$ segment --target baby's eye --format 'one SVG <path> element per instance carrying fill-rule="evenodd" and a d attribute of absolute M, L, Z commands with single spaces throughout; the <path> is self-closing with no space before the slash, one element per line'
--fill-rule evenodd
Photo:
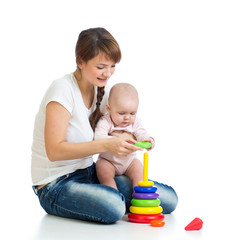
<path fill-rule="evenodd" d="M 123 112 L 119 112 L 119 115 L 124 115 L 126 113 Z"/>
<path fill-rule="evenodd" d="M 137 112 L 133 112 L 130 114 L 134 116 L 136 113 Z"/>

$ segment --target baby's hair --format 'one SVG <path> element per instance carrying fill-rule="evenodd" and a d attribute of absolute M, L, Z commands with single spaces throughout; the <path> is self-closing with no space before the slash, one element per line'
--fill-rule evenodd
<path fill-rule="evenodd" d="M 120 62 L 121 58 L 121 51 L 119 46 L 117 42 L 114 38 L 106 29 L 102 28 L 91 28 L 81 32 L 79 35 L 75 50 L 76 60 L 77 65 L 81 61 L 87 62 L 101 53 L 105 54 L 109 59 L 116 63 Z M 89 119 L 92 129 L 95 130 L 95 127 L 99 119 L 101 118 L 102 114 L 100 110 L 100 106 L 102 99 L 104 95 L 104 87 L 98 87 L 97 94 L 97 103 L 95 111 L 91 115 Z"/>
<path fill-rule="evenodd" d="M 109 103 L 111 102 L 111 98 L 112 98 L 118 94 L 123 94 L 127 96 L 133 96 L 135 95 L 138 99 L 138 93 L 136 88 L 132 85 L 128 83 L 117 83 L 119 84 L 115 84 L 111 89 L 109 95 Z"/>

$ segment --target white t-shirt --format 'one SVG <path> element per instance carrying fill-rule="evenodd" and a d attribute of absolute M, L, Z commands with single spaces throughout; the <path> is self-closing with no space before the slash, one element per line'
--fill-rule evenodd
<path fill-rule="evenodd" d="M 71 116 L 66 135 L 65 141 L 70 142 L 85 142 L 93 140 L 94 134 L 89 121 L 89 117 L 95 109 L 96 105 L 97 87 L 95 87 L 95 95 L 93 103 L 90 109 L 87 109 L 83 101 L 81 93 L 73 73 L 72 73 L 54 81 L 50 86 L 45 94 L 35 119 L 32 148 L 32 167 L 31 165 L 32 181 L 33 185 L 39 185 L 48 183 L 63 175 L 74 172 L 78 169 L 83 169 L 92 165 L 93 161 L 93 157 L 91 156 L 79 159 L 65 160 L 52 162 L 48 159 L 45 148 L 44 132 L 45 124 L 45 117 L 46 107 L 49 102 L 54 101 L 58 102 L 70 112 Z M 106 107 L 108 96 L 108 89 L 106 86 L 104 96 L 100 107 L 102 112 L 106 114 Z"/>

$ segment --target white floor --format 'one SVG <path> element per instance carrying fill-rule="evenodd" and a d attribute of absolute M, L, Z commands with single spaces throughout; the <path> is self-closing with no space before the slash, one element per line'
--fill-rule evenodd
<path fill-rule="evenodd" d="M 19 190 L 12 191 L 13 194 L 4 199 L 3 205 L 13 206 L 11 209 L 2 209 L 1 217 L 4 221 L 3 227 L 1 227 L 0 238 L 3 239 L 47 240 L 52 239 L 64 240 L 69 239 L 82 239 L 86 240 L 99 239 L 109 240 L 116 239 L 133 240 L 175 239 L 211 239 L 240 239 L 239 224 L 239 208 L 237 205 L 239 202 L 239 196 L 233 193 L 230 197 L 231 202 L 223 195 L 219 195 L 217 188 L 206 203 L 202 198 L 202 207 L 197 200 L 195 203 L 191 202 L 197 199 L 203 193 L 199 190 L 199 196 L 193 196 L 193 194 L 180 193 L 181 196 L 178 207 L 174 213 L 169 215 L 165 215 L 165 226 L 162 228 L 154 228 L 146 224 L 138 224 L 129 222 L 126 215 L 121 221 L 114 224 L 108 225 L 79 221 L 57 217 L 46 214 L 41 208 L 37 199 L 30 189 L 24 188 L 26 191 L 22 197 Z M 204 224 L 202 230 L 189 232 L 185 231 L 184 227 L 196 217 L 202 218 Z"/>
<path fill-rule="evenodd" d="M 165 224 L 164 228 L 155 228 L 151 227 L 147 224 L 139 224 L 128 222 L 127 216 L 117 223 L 110 225 L 106 225 L 86 222 L 68 219 L 47 215 L 40 206 L 38 199 L 31 188 L 31 184 L 29 166 L 29 161 L 24 162 L 18 161 L 18 155 L 24 156 L 24 148 L 19 147 L 18 151 L 11 153 L 16 160 L 13 165 L 10 161 L 6 165 L 5 169 L 11 169 L 11 171 L 4 171 L 0 176 L 1 191 L 0 200 L 0 215 L 2 220 L 0 235 L 0 239 L 48 240 L 53 239 L 63 240 L 70 239 L 72 240 L 77 239 L 91 240 L 99 239 L 110 240 L 114 239 L 129 240 L 180 239 L 222 239 L 240 239 L 239 223 L 240 209 L 240 201 L 239 186 L 240 180 L 238 159 L 238 151 L 232 152 L 232 156 L 225 157 L 225 152 L 224 148 L 212 158 L 211 152 L 201 154 L 203 154 L 199 160 L 199 155 L 192 152 L 188 152 L 187 159 L 182 156 L 173 161 L 159 161 L 159 153 L 158 149 L 153 151 L 149 160 L 149 178 L 174 186 L 179 198 L 179 203 L 176 210 L 170 215 L 166 215 Z M 203 219 L 203 227 L 201 231 L 187 232 L 183 228 L 196 217 Z M 167 159 L 167 155 L 160 158 Z M 143 153 L 139 153 L 140 158 Z"/>
<path fill-rule="evenodd" d="M 172 1 L 151 0 L 147 2 L 142 0 L 117 1 L 117 5 L 108 0 L 82 1 L 77 0 L 65 1 L 54 0 L 48 1 L 13 0 L 0 2 L 1 42 L 0 46 L 1 82 L 0 107 L 1 111 L 0 126 L 1 165 L 0 182 L 0 239 L 48 240 L 101 239 L 141 240 L 168 239 L 240 239 L 240 193 L 239 161 L 240 157 L 240 97 L 239 72 L 240 40 L 239 28 L 240 18 L 240 1 L 219 1 L 215 0 L 201 1 L 178 0 Z M 84 29 L 97 26 L 107 28 L 119 42 L 123 55 L 122 60 L 108 84 L 112 85 L 121 81 L 133 83 L 139 91 L 140 101 L 138 114 L 144 125 L 156 140 L 156 145 L 149 158 L 149 178 L 174 186 L 179 198 L 179 205 L 174 213 L 166 217 L 164 228 L 153 228 L 148 225 L 129 223 L 126 217 L 115 224 L 104 225 L 60 218 L 47 215 L 41 208 L 31 188 L 30 168 L 31 162 L 31 148 L 34 118 L 44 93 L 53 80 L 75 70 L 74 50 L 78 34 Z M 185 232 L 184 227 L 195 217 L 201 218 L 204 223 L 202 230 L 195 232 Z"/>

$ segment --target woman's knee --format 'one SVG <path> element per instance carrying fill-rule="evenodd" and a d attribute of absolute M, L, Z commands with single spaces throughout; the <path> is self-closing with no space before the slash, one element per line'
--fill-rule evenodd
<path fill-rule="evenodd" d="M 158 191 L 160 202 L 161 200 L 161 205 L 163 209 L 163 214 L 168 214 L 172 212 L 176 209 L 178 202 L 178 198 L 177 194 L 174 189 L 170 186 L 160 183 L 155 182 L 154 185 L 155 186 L 158 188 L 157 193 Z"/>
<path fill-rule="evenodd" d="M 106 186 L 104 186 L 103 194 L 101 194 L 100 202 L 104 210 L 103 212 L 104 220 L 105 223 L 112 223 L 117 221 L 121 219 L 124 215 L 126 211 L 125 200 L 124 196 L 117 190 L 113 188 Z"/>
<path fill-rule="evenodd" d="M 105 208 L 104 219 L 103 223 L 113 223 L 118 221 L 121 220 L 125 213 L 126 212 L 125 201 L 118 201 L 114 202 L 108 202 L 108 206 Z"/>
<path fill-rule="evenodd" d="M 85 209 L 87 215 L 92 216 L 94 220 L 99 222 L 106 223 L 112 223 L 117 221 L 121 219 L 125 213 L 126 209 L 125 204 L 125 198 L 120 192 L 113 188 L 108 186 L 102 185 L 96 184 L 98 185 L 86 185 L 85 184 L 78 186 L 79 195 L 83 195 L 81 201 L 79 198 L 79 202 L 81 206 Z M 76 187 L 75 190 L 76 192 Z"/>

